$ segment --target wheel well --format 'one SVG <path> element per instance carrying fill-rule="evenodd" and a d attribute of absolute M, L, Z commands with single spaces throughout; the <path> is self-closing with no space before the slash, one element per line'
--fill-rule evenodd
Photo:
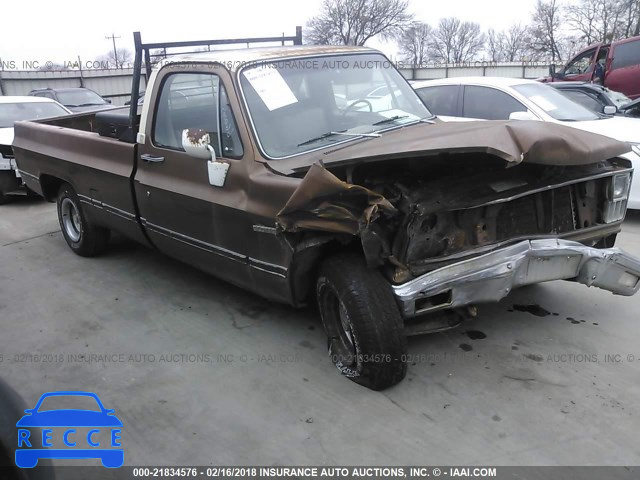
<path fill-rule="evenodd" d="M 319 268 L 323 260 L 335 254 L 348 251 L 364 255 L 359 237 L 349 236 L 336 236 L 334 237 L 314 240 L 310 240 L 311 243 L 316 243 L 311 246 L 304 246 L 295 253 L 293 264 L 296 267 L 292 273 L 292 285 L 294 304 L 300 306 L 311 303 L 315 303 L 315 287 Z"/>
<path fill-rule="evenodd" d="M 59 178 L 48 175 L 43 174 L 40 178 L 40 183 L 42 190 L 42 194 L 44 198 L 48 201 L 53 202 L 56 198 L 59 190 L 62 184 L 67 182 Z"/>

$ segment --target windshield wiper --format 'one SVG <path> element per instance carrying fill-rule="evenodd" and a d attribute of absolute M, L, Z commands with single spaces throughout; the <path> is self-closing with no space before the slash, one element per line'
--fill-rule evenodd
<path fill-rule="evenodd" d="M 409 116 L 407 115 L 396 115 L 379 121 L 372 124 L 372 126 L 375 126 L 393 122 L 400 119 L 406 118 Z"/>
<path fill-rule="evenodd" d="M 83 103 L 85 104 L 76 105 L 76 107 L 94 106 L 99 105 L 104 105 L 104 103 Z"/>
<path fill-rule="evenodd" d="M 331 131 L 323 134 L 317 137 L 310 139 L 298 144 L 297 147 L 302 146 L 316 142 L 327 138 L 332 136 L 339 135 L 354 137 L 380 137 L 380 134 L 372 133 L 348 133 L 345 131 Z"/>

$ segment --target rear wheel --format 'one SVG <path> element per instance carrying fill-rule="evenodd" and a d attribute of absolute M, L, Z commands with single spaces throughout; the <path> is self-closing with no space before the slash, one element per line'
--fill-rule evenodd
<path fill-rule="evenodd" d="M 109 230 L 95 225 L 86 217 L 81 207 L 79 199 L 74 189 L 68 184 L 63 184 L 59 190 L 57 198 L 57 206 L 59 222 L 64 238 L 71 249 L 78 255 L 89 257 L 98 255 L 106 250 L 110 234 Z"/>
<path fill-rule="evenodd" d="M 13 197 L 9 195 L 6 195 L 6 193 L 18 189 L 21 183 L 19 179 L 15 175 L 14 170 L 4 170 L 0 172 L 0 205 L 5 204 L 11 201 Z"/>
<path fill-rule="evenodd" d="M 321 266 L 317 284 L 317 297 L 322 320 L 328 337 L 329 353 L 332 361 L 344 376 L 355 382 L 374 390 L 383 390 L 401 381 L 406 374 L 407 366 L 405 359 L 407 350 L 402 319 L 390 286 L 378 271 L 367 267 L 364 259 L 355 254 L 344 254 L 328 258 Z"/>

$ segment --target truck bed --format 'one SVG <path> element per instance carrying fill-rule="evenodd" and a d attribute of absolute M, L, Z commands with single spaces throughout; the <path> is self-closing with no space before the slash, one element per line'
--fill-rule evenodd
<path fill-rule="evenodd" d="M 135 170 L 137 145 L 105 135 L 106 119 L 126 118 L 128 109 L 116 109 L 103 112 L 75 115 L 35 122 L 29 121 L 16 123 L 13 147 L 19 162 L 18 168 L 27 186 L 50 201 L 55 201 L 59 188 L 63 182 L 70 183 L 76 191 L 81 202 L 93 207 L 87 213 L 100 224 L 147 243 L 137 220 L 136 207 L 131 185 Z"/>

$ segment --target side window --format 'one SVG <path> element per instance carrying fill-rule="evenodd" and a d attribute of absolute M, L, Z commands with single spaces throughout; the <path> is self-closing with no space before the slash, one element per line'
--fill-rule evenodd
<path fill-rule="evenodd" d="M 464 86 L 463 117 L 491 120 L 508 120 L 511 113 L 516 112 L 526 112 L 527 108 L 521 103 L 506 93 L 489 87 L 475 86 Z"/>
<path fill-rule="evenodd" d="M 591 49 L 577 57 L 568 64 L 564 72 L 565 75 L 575 75 L 584 73 L 588 72 L 591 65 L 592 59 L 595 53 L 595 49 Z"/>
<path fill-rule="evenodd" d="M 623 43 L 616 46 L 613 51 L 613 56 L 612 69 L 622 68 L 634 65 L 640 65 L 640 40 L 637 40 L 629 42 Z"/>
<path fill-rule="evenodd" d="M 425 87 L 415 91 L 432 114 L 444 116 L 455 116 L 459 114 L 456 111 L 458 91 L 459 87 L 454 85 L 448 85 L 446 86 L 441 86 Z"/>
<path fill-rule="evenodd" d="M 211 74 L 177 73 L 167 77 L 163 83 L 156 108 L 153 129 L 153 143 L 157 146 L 182 151 L 182 130 L 195 128 L 204 130 L 209 133 L 212 146 L 219 157 L 240 158 L 243 154 L 243 149 L 225 89 L 217 75 Z"/>
<path fill-rule="evenodd" d="M 602 113 L 604 105 L 593 96 L 584 92 L 575 90 L 561 90 L 562 93 L 569 98 L 579 104 L 594 112 Z"/>

